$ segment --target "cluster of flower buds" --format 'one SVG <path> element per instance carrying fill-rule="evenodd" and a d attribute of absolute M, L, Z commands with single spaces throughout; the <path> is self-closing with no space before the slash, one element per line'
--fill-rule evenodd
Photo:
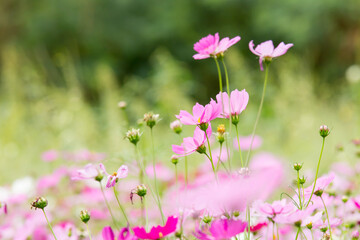
<path fill-rule="evenodd" d="M 88 211 L 86 210 L 81 210 L 80 213 L 80 218 L 82 222 L 86 224 L 90 219 L 90 215 Z"/>
<path fill-rule="evenodd" d="M 170 127 L 176 134 L 180 134 L 182 131 L 182 123 L 178 120 L 176 120 L 170 123 Z"/>
<path fill-rule="evenodd" d="M 320 131 L 319 129 L 320 136 L 324 138 L 328 136 L 330 133 L 330 129 L 327 127 L 329 126 L 323 125 L 321 126 L 320 127 Z"/>
<path fill-rule="evenodd" d="M 42 197 L 37 197 L 31 204 L 31 208 L 35 208 L 35 210 L 39 208 L 40 209 L 44 209 L 48 204 L 48 200 L 46 198 Z"/>
<path fill-rule="evenodd" d="M 127 131 L 126 136 L 126 137 L 129 141 L 135 145 L 138 143 L 142 134 L 141 132 L 140 134 L 140 129 L 136 129 L 132 128 L 132 129 Z"/>
<path fill-rule="evenodd" d="M 151 112 L 147 113 L 145 113 L 144 116 L 143 120 L 146 124 L 148 126 L 151 128 L 153 128 L 159 120 L 159 114 L 154 114 Z"/>
<path fill-rule="evenodd" d="M 226 130 L 225 129 L 225 125 L 223 124 L 219 124 L 217 128 L 216 138 L 219 143 L 222 144 L 225 140 L 225 134 Z"/>
<path fill-rule="evenodd" d="M 135 189 L 133 189 L 130 194 L 130 199 L 133 204 L 133 197 L 135 194 L 139 196 L 141 200 L 142 201 L 144 197 L 145 197 L 147 193 L 147 189 L 145 185 L 144 184 L 140 184 L 142 185 L 138 185 Z"/>

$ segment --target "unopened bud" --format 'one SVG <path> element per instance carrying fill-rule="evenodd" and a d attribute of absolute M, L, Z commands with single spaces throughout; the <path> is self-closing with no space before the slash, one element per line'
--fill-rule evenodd
<path fill-rule="evenodd" d="M 135 145 L 137 144 L 140 139 L 140 137 L 142 134 L 141 132 L 140 134 L 140 129 L 136 129 L 132 128 L 131 130 L 127 131 L 126 136 L 126 137 L 129 141 Z"/>
<path fill-rule="evenodd" d="M 348 196 L 343 196 L 342 198 L 342 202 L 345 203 L 349 200 Z"/>
<path fill-rule="evenodd" d="M 299 178 L 299 183 L 300 185 L 304 185 L 306 181 L 305 177 L 304 176 L 301 178 Z"/>
<path fill-rule="evenodd" d="M 101 182 L 104 176 L 102 175 L 104 174 L 99 173 L 95 178 L 96 181 Z"/>
<path fill-rule="evenodd" d="M 239 122 L 239 115 L 237 114 L 233 115 L 231 115 L 231 120 L 232 124 L 236 126 Z"/>
<path fill-rule="evenodd" d="M 170 127 L 176 134 L 180 134 L 182 131 L 182 123 L 178 120 L 176 120 L 170 123 Z"/>
<path fill-rule="evenodd" d="M 125 109 L 127 105 L 128 104 L 124 101 L 120 101 L 118 104 L 118 107 L 121 109 Z"/>
<path fill-rule="evenodd" d="M 239 217 L 240 213 L 238 211 L 234 211 L 233 214 L 234 217 Z"/>
<path fill-rule="evenodd" d="M 218 124 L 216 136 L 217 141 L 221 144 L 225 141 L 225 126 L 224 124 L 220 124 L 219 126 Z"/>
<path fill-rule="evenodd" d="M 302 164 L 296 163 L 293 165 L 294 170 L 299 171 L 301 170 L 302 166 Z"/>
<path fill-rule="evenodd" d="M 295 227 L 299 228 L 300 226 L 301 228 L 301 223 L 302 223 L 300 219 L 299 221 L 297 221 L 294 223 Z"/>
<path fill-rule="evenodd" d="M 320 226 L 320 231 L 324 233 L 327 231 L 328 227 L 324 225 L 321 227 Z"/>
<path fill-rule="evenodd" d="M 195 150 L 199 153 L 202 154 L 206 153 L 206 149 L 205 145 L 202 145 L 200 146 Z"/>
<path fill-rule="evenodd" d="M 310 230 L 311 230 L 313 226 L 312 222 L 309 223 L 305 226 Z"/>
<path fill-rule="evenodd" d="M 321 197 L 323 193 L 323 191 L 324 190 L 320 189 L 316 191 L 315 190 L 314 194 L 319 197 Z"/>
<path fill-rule="evenodd" d="M 151 128 L 153 128 L 155 126 L 159 119 L 159 114 L 154 114 L 151 112 L 147 113 L 145 113 L 144 116 L 143 121 L 144 119 L 144 121 L 147 125 L 148 126 Z"/>
<path fill-rule="evenodd" d="M 86 210 L 81 210 L 80 213 L 80 218 L 82 222 L 86 224 L 90 219 L 90 215 L 88 211 Z"/>
<path fill-rule="evenodd" d="M 330 133 L 330 131 L 328 127 L 329 126 L 323 125 L 321 126 L 320 127 L 320 131 L 319 129 L 320 136 L 324 138 L 328 136 Z"/>
<path fill-rule="evenodd" d="M 352 140 L 353 144 L 357 147 L 360 147 L 360 138 L 356 139 L 354 139 Z"/>
<path fill-rule="evenodd" d="M 144 184 L 140 184 L 142 185 L 138 185 L 135 189 L 133 189 L 130 194 L 130 199 L 133 204 L 133 198 L 134 194 L 138 195 L 140 197 L 141 201 L 145 197 L 147 193 L 147 189 L 145 185 Z"/>
<path fill-rule="evenodd" d="M 175 165 L 179 164 L 178 163 L 178 156 L 176 155 L 172 155 L 171 160 L 171 162 Z"/>
<path fill-rule="evenodd" d="M 210 216 L 204 216 L 203 218 L 203 222 L 207 224 L 211 223 L 212 219 L 212 217 Z"/>
<path fill-rule="evenodd" d="M 38 209 L 36 208 L 44 209 L 48 204 L 48 202 L 46 198 L 42 197 L 37 197 L 31 204 L 31 208 L 33 208 Z"/>

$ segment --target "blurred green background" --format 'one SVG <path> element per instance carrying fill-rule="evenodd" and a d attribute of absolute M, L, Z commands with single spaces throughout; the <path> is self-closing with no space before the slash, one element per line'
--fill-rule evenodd
<path fill-rule="evenodd" d="M 180 109 L 190 110 L 195 101 L 205 104 L 219 92 L 215 64 L 211 59 L 196 61 L 192 59 L 194 43 L 204 36 L 218 32 L 220 37 L 241 35 L 242 40 L 228 51 L 225 58 L 229 69 L 231 89 L 246 89 L 250 95 L 250 102 L 241 119 L 240 131 L 242 135 L 250 135 L 260 99 L 264 74 L 259 71 L 258 60 L 248 49 L 248 41 L 253 40 L 257 43 L 271 39 L 277 44 L 282 41 L 295 44 L 288 53 L 271 64 L 270 79 L 263 114 L 257 132 L 264 138 L 263 150 L 272 151 L 291 162 L 305 162 L 309 168 L 316 165 L 321 143 L 317 128 L 322 124 L 328 124 L 332 131 L 326 147 L 323 171 L 328 169 L 331 162 L 341 160 L 356 161 L 355 149 L 350 140 L 360 137 L 360 0 L 339 1 L 335 0 L 287 0 L 196 0 L 167 1 L 111 0 L 35 0 L 31 1 L 11 0 L 1 0 L 0 6 L 0 155 L 1 166 L 0 183 L 8 183 L 21 176 L 30 175 L 35 177 L 51 172 L 53 168 L 63 163 L 49 165 L 42 162 L 41 153 L 50 149 L 69 151 L 87 149 L 108 154 L 108 161 L 118 165 L 117 160 L 132 158 L 131 145 L 123 138 L 128 127 L 127 118 L 136 127 L 136 122 L 145 112 L 152 111 L 161 114 L 162 120 L 155 131 L 158 159 L 168 163 L 171 155 L 171 143 L 180 144 L 180 138 L 171 132 L 168 126 Z M 125 111 L 119 109 L 116 104 L 123 99 L 129 105 Z M 339 143 L 344 145 L 345 153 L 338 154 L 334 147 Z M 143 141 L 143 155 L 147 157 L 146 141 Z M 186 128 L 184 136 L 192 134 L 192 128 Z M 148 129 L 144 129 L 144 138 L 148 140 Z"/>

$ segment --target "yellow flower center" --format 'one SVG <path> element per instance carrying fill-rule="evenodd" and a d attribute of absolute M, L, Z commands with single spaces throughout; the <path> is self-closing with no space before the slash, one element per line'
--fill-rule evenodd
<path fill-rule="evenodd" d="M 111 175 L 115 177 L 117 176 L 117 172 L 115 172 Z"/>
<path fill-rule="evenodd" d="M 200 116 L 198 119 L 198 123 L 200 124 Z"/>
<path fill-rule="evenodd" d="M 161 232 L 159 232 L 159 238 L 162 238 L 163 237 L 163 233 Z"/>

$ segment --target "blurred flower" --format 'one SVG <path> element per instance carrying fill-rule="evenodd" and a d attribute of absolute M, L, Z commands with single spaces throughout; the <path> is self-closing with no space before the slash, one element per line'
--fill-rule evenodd
<path fill-rule="evenodd" d="M 224 219 L 218 219 L 220 220 L 215 220 L 211 223 L 211 227 L 207 229 L 206 228 L 200 229 L 195 233 L 194 232 L 195 237 L 201 240 L 215 240 L 230 239 L 235 236 L 245 231 L 246 227 L 247 227 L 247 223 L 240 220 Z"/>
<path fill-rule="evenodd" d="M 155 114 L 151 112 L 147 113 L 145 113 L 144 116 L 143 120 L 150 128 L 154 127 L 159 120 L 159 114 Z"/>
<path fill-rule="evenodd" d="M 210 124 L 208 128 L 207 127 L 206 133 L 207 134 L 198 127 L 196 127 L 193 137 L 187 137 L 183 139 L 183 143 L 179 146 L 180 145 L 172 145 L 172 149 L 174 153 L 183 156 L 189 155 L 197 151 L 200 153 L 204 153 L 205 149 L 205 148 L 206 134 L 209 138 L 210 137 L 212 132 Z"/>
<path fill-rule="evenodd" d="M 335 176 L 335 174 L 333 173 L 329 173 L 331 174 L 325 175 L 317 179 L 315 189 L 314 188 L 314 193 L 319 192 L 323 192 L 328 185 L 334 180 Z M 311 193 L 314 185 L 313 183 L 312 185 L 304 189 L 305 196 L 310 196 Z"/>
<path fill-rule="evenodd" d="M 174 174 L 173 173 L 169 168 L 160 163 L 158 163 L 155 165 L 155 169 L 157 178 L 158 179 L 162 181 L 170 181 L 173 177 Z M 150 165 L 146 167 L 145 171 L 148 177 L 153 178 L 154 178 L 154 169 L 152 165 Z"/>
<path fill-rule="evenodd" d="M 205 59 L 211 57 L 218 57 L 219 55 L 223 55 L 224 52 L 230 47 L 236 43 L 241 40 L 240 36 L 237 36 L 231 39 L 227 38 L 229 37 L 224 38 L 220 41 L 218 32 L 214 35 L 209 34 L 208 36 L 204 37 L 194 44 L 194 50 L 199 53 L 193 56 L 193 58 L 197 60 L 201 59 Z"/>
<path fill-rule="evenodd" d="M 180 134 L 182 131 L 182 125 L 180 121 L 178 120 L 176 120 L 170 123 L 170 127 L 175 133 Z"/>
<path fill-rule="evenodd" d="M 118 101 L 118 107 L 121 109 L 125 109 L 127 105 L 128 104 L 124 101 L 120 101 L 119 103 Z"/>
<path fill-rule="evenodd" d="M 103 164 L 101 163 L 98 165 L 94 165 L 90 163 L 85 166 L 84 169 L 80 169 L 76 171 L 76 172 L 71 178 L 71 180 L 93 179 L 97 179 L 96 178 L 101 180 L 103 175 L 105 172 L 105 168 Z"/>
<path fill-rule="evenodd" d="M 160 239 L 176 231 L 178 219 L 176 216 L 169 216 L 167 220 L 165 225 L 163 226 L 152 227 L 150 231 L 151 232 L 146 232 L 146 230 L 142 227 L 134 227 L 133 229 L 135 236 L 139 238 L 140 239 L 152 239 L 157 240 L 155 239 Z"/>
<path fill-rule="evenodd" d="M 117 183 L 119 179 L 127 177 L 128 173 L 128 167 L 125 165 L 120 166 L 120 167 L 117 171 L 110 175 L 111 174 L 107 173 L 105 168 L 103 164 L 102 167 L 102 169 L 104 172 L 108 177 L 106 185 L 107 188 L 113 187 Z"/>
<path fill-rule="evenodd" d="M 2 213 L 7 214 L 8 213 L 7 208 L 7 204 L 4 202 L 0 202 L 0 215 Z"/>
<path fill-rule="evenodd" d="M 136 129 L 132 128 L 133 129 L 128 130 L 126 134 L 126 138 L 132 143 L 135 145 L 137 144 L 140 139 L 140 138 L 142 134 L 141 132 L 140 134 L 140 129 Z"/>
<path fill-rule="evenodd" d="M 283 214 L 287 214 L 294 210 L 294 206 L 291 204 L 286 202 L 286 199 L 282 199 L 281 201 L 275 201 L 272 203 L 267 203 L 257 202 L 256 201 L 255 206 L 259 213 L 263 214 L 264 215 L 269 218 L 273 219 L 278 215 Z"/>
<path fill-rule="evenodd" d="M 211 99 L 210 103 L 205 106 L 205 107 L 202 105 L 198 103 L 197 102 L 193 108 L 193 113 L 192 115 L 186 111 L 185 110 L 181 110 L 179 115 L 175 116 L 180 120 L 182 124 L 187 125 L 198 125 L 200 126 L 204 124 L 208 124 L 210 121 L 219 117 L 221 110 L 221 106 L 212 99 Z"/>
<path fill-rule="evenodd" d="M 45 152 L 43 152 L 41 157 L 43 161 L 47 162 L 51 162 L 54 161 L 59 158 L 59 154 L 58 151 L 54 150 L 50 150 Z"/>
<path fill-rule="evenodd" d="M 274 49 L 273 41 L 269 40 L 258 45 L 257 45 L 255 49 L 254 48 L 254 44 L 252 39 L 249 43 L 249 47 L 251 51 L 251 52 L 260 57 L 259 60 L 260 68 L 262 72 L 263 70 L 263 66 L 262 64 L 264 60 L 267 61 L 271 61 L 272 59 L 273 58 L 278 57 L 285 54 L 289 48 L 290 48 L 294 45 L 292 43 L 288 44 L 285 44 L 282 42 Z"/>
<path fill-rule="evenodd" d="M 229 116 L 237 116 L 243 111 L 244 111 L 248 103 L 249 99 L 249 95 L 246 91 L 245 89 L 244 89 L 240 91 L 236 89 L 230 93 L 230 107 L 229 104 L 229 97 L 227 93 L 225 92 L 220 93 L 216 95 L 216 98 L 218 103 L 223 109 L 222 114 L 225 118 L 229 118 Z"/>

